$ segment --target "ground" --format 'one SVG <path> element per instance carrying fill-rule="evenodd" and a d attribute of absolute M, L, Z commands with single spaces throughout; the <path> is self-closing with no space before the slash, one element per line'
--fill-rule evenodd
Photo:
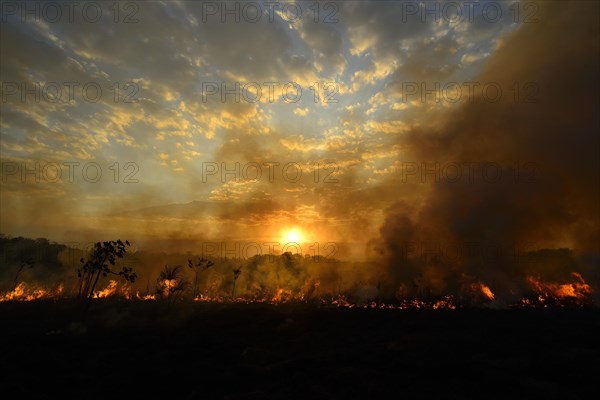
<path fill-rule="evenodd" d="M 79 322 L 73 304 L 48 301 L 0 303 L 1 338 L 0 367 L 0 391 L 25 399 L 110 399 L 114 398 L 219 399 L 551 399 L 584 399 L 591 390 L 597 391 L 597 364 L 600 357 L 600 309 L 590 308 L 494 310 L 488 309 L 434 310 L 386 310 L 330 308 L 304 304 L 213 304 L 189 303 L 169 304 L 151 301 L 106 300 L 93 304 L 84 322 Z"/>

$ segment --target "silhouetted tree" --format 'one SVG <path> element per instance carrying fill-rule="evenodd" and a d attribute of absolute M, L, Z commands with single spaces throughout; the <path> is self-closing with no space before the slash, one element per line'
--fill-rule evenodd
<path fill-rule="evenodd" d="M 121 271 L 117 272 L 110 268 L 116 264 L 117 258 L 122 258 L 126 253 L 126 246 L 131 246 L 127 240 L 124 244 L 121 240 L 115 241 L 96 242 L 87 261 L 81 258 L 82 267 L 78 271 L 78 275 L 80 282 L 78 295 L 80 299 L 85 304 L 83 310 L 84 314 L 90 306 L 96 286 L 101 276 L 105 278 L 108 274 L 119 275 L 127 281 L 133 283 L 137 277 L 137 275 L 132 268 L 123 267 Z"/>

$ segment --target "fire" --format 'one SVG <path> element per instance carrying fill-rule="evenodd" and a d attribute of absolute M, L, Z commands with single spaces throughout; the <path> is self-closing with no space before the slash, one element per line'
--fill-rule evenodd
<path fill-rule="evenodd" d="M 156 296 L 152 294 L 148 294 L 141 296 L 140 295 L 139 291 L 137 291 L 136 294 L 136 299 L 141 300 L 156 300 Z"/>
<path fill-rule="evenodd" d="M 333 305 L 338 307 L 353 308 L 357 305 L 353 303 L 348 300 L 345 296 L 339 294 L 338 298 L 331 301 L 331 305 Z"/>
<path fill-rule="evenodd" d="M 463 274 L 461 281 L 462 282 L 461 289 L 461 299 L 463 303 L 474 305 L 484 302 L 495 301 L 495 295 L 488 285 L 486 285 L 475 277 Z"/>
<path fill-rule="evenodd" d="M 61 295 L 64 289 L 64 285 L 59 285 L 56 290 L 45 289 L 41 288 L 31 288 L 26 285 L 25 282 L 20 282 L 13 290 L 0 295 L 0 302 L 7 301 L 29 301 L 41 299 L 53 298 Z"/>
<path fill-rule="evenodd" d="M 433 310 L 444 309 L 448 309 L 453 310 L 457 308 L 451 296 L 445 296 L 444 298 L 435 302 L 432 306 Z"/>
<path fill-rule="evenodd" d="M 562 300 L 566 299 L 577 300 L 585 300 L 592 293 L 592 289 L 589 284 L 586 283 L 581 274 L 574 272 L 570 274 L 575 278 L 575 282 L 571 283 L 563 283 L 543 282 L 540 280 L 533 277 L 528 277 L 528 281 L 533 289 L 538 293 L 540 302 L 544 302 L 549 299 L 557 299 Z"/>
<path fill-rule="evenodd" d="M 479 288 L 480 290 L 488 299 L 493 301 L 495 298 L 495 296 L 489 287 L 482 283 L 480 283 Z"/>
<path fill-rule="evenodd" d="M 223 300 L 222 298 L 218 297 L 214 297 L 207 295 L 200 294 L 193 299 L 194 301 L 205 302 L 222 302 Z"/>
<path fill-rule="evenodd" d="M 465 276 L 459 292 L 455 297 L 451 295 L 435 297 L 415 298 L 399 295 L 394 299 L 387 302 L 379 298 L 359 299 L 352 297 L 352 291 L 335 294 L 318 291 L 321 283 L 317 280 L 307 279 L 301 288 L 281 287 L 271 291 L 263 286 L 234 297 L 220 289 L 222 282 L 218 280 L 207 285 L 205 291 L 194 296 L 193 301 L 212 303 L 262 303 L 275 305 L 293 303 L 309 303 L 316 306 L 327 307 L 381 309 L 394 309 L 398 310 L 413 309 L 448 310 L 467 307 L 478 307 L 497 299 L 491 288 L 474 277 Z M 570 282 L 548 282 L 529 276 L 527 280 L 532 290 L 528 295 L 508 305 L 510 307 L 540 307 L 593 304 L 593 289 L 578 272 L 572 272 Z M 31 301 L 41 299 L 57 298 L 63 296 L 64 287 L 62 284 L 54 289 L 21 282 L 11 291 L 0 293 L 0 301 Z M 119 283 L 111 279 L 106 287 L 93 293 L 93 298 L 98 299 L 113 297 L 118 297 L 130 300 L 156 300 L 166 298 L 161 292 L 140 294 L 140 291 L 133 293 L 131 285 Z M 189 299 L 187 289 L 181 288 L 181 282 L 176 279 L 161 280 L 161 291 L 180 290 L 181 299 Z"/>
<path fill-rule="evenodd" d="M 172 288 L 176 287 L 177 283 L 175 279 L 166 279 L 162 281 L 162 282 L 166 290 L 172 289 Z"/>
<path fill-rule="evenodd" d="M 293 298 L 292 291 L 290 290 L 281 289 L 277 289 L 276 293 L 271 300 L 271 303 L 279 303 L 286 302 Z"/>
<path fill-rule="evenodd" d="M 117 290 L 118 283 L 114 280 L 110 280 L 109 285 L 105 288 L 97 292 L 94 292 L 93 297 L 96 298 L 105 298 L 109 297 L 114 296 Z"/>

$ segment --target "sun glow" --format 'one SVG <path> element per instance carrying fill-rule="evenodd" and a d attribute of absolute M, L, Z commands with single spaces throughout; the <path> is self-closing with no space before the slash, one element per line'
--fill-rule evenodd
<path fill-rule="evenodd" d="M 300 243 L 304 241 L 304 236 L 301 230 L 296 228 L 292 228 L 287 230 L 283 232 L 282 237 L 282 242 L 285 243 Z"/>

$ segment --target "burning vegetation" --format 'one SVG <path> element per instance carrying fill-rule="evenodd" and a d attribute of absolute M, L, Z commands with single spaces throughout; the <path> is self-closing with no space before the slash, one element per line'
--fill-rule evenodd
<path fill-rule="evenodd" d="M 575 304 L 590 304 L 593 302 L 592 297 L 593 291 L 590 285 L 586 283 L 581 274 L 572 271 L 571 275 L 573 281 L 569 283 L 545 282 L 530 276 L 527 279 L 532 289 L 536 295 L 534 298 L 529 297 L 521 300 L 523 305 L 532 306 L 537 305 L 545 307 L 554 305 Z"/>
<path fill-rule="evenodd" d="M 513 289 L 509 297 L 495 293 L 493 282 L 484 282 L 473 275 L 461 274 L 457 289 L 440 292 L 432 289 L 431 279 L 421 275 L 409 284 L 405 282 L 395 286 L 390 279 L 373 265 L 357 265 L 319 257 L 285 253 L 278 256 L 255 256 L 245 260 L 199 258 L 198 261 L 187 260 L 188 269 L 179 264 L 173 266 L 166 264 L 158 271 L 139 266 L 129 267 L 132 260 L 126 251 L 130 243 L 118 241 L 96 243 L 76 271 L 76 276 L 57 280 L 53 285 L 43 284 L 30 273 L 38 262 L 16 263 L 17 275 L 33 278 L 14 283 L 12 288 L 0 293 L 0 301 L 21 301 L 79 299 L 85 311 L 93 301 L 114 298 L 135 301 L 158 301 L 177 302 L 184 301 L 224 303 L 265 303 L 269 304 L 306 303 L 321 307 L 400 309 L 414 308 L 438 310 L 472 307 L 537 307 L 594 306 L 594 289 L 579 272 L 571 272 L 567 281 L 544 280 L 538 275 L 528 275 L 515 285 L 524 288 L 519 292 Z M 135 283 L 139 272 L 148 281 L 145 290 Z M 154 287 L 149 284 L 153 274 L 155 281 Z"/>
<path fill-rule="evenodd" d="M 26 284 L 25 282 L 19 282 L 13 290 L 6 292 L 0 294 L 0 302 L 5 301 L 30 301 L 44 299 L 57 299 L 63 295 L 64 286 L 61 284 L 55 289 L 42 288 Z"/>

